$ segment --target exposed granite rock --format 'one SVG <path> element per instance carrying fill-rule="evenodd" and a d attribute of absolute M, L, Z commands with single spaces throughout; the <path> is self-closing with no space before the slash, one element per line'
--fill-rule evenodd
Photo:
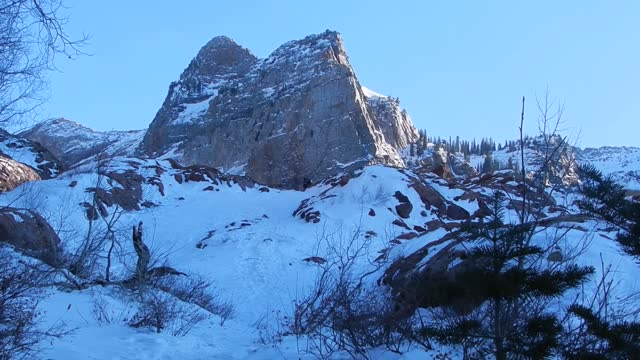
<path fill-rule="evenodd" d="M 409 202 L 405 203 L 402 203 L 398 205 L 395 206 L 396 211 L 399 216 L 407 220 L 410 216 L 410 214 L 413 209 L 413 205 Z"/>
<path fill-rule="evenodd" d="M 399 191 L 396 191 L 393 196 L 401 203 L 408 203 L 410 202 L 408 197 Z"/>
<path fill-rule="evenodd" d="M 525 160 L 528 176 L 538 186 L 565 185 L 576 185 L 580 182 L 577 173 L 577 162 L 575 153 L 578 149 L 569 145 L 564 138 L 558 135 L 546 136 L 541 135 L 536 137 L 525 139 Z M 519 150 L 511 152 L 514 162 L 518 163 Z"/>
<path fill-rule="evenodd" d="M 407 146 L 418 138 L 418 133 L 407 112 L 400 108 L 399 99 L 386 96 L 377 93 L 362 86 L 363 92 L 369 103 L 387 142 L 396 149 L 401 149 Z"/>
<path fill-rule="evenodd" d="M 410 214 L 413 209 L 413 206 L 409 200 L 407 196 L 398 191 L 396 191 L 394 195 L 394 197 L 401 203 L 397 205 L 396 204 L 395 208 L 398 215 L 402 218 L 406 219 L 410 217 Z"/>
<path fill-rule="evenodd" d="M 31 255 L 37 257 L 50 264 L 54 263 L 57 259 L 59 251 L 60 240 L 55 231 L 43 217 L 35 211 L 23 209 L 17 209 L 9 207 L 0 208 L 0 241 L 10 244 L 21 250 L 28 252 Z"/>
<path fill-rule="evenodd" d="M 226 37 L 215 38 L 204 47 L 181 76 L 179 81 L 171 84 L 167 98 L 149 128 L 141 145 L 143 154 L 171 156 L 188 165 L 199 164 L 217 167 L 225 172 L 244 173 L 260 183 L 272 186 L 301 189 L 308 185 L 345 171 L 349 171 L 374 162 L 397 166 L 405 165 L 395 149 L 418 137 L 408 117 L 384 101 L 377 112 L 373 110 L 352 69 L 338 33 L 329 31 L 282 45 L 267 58 L 260 60 Z"/>
<path fill-rule="evenodd" d="M 40 176 L 31 168 L 23 164 L 1 155 L 0 156 L 0 192 L 3 192 L 12 190 L 23 183 L 30 181 L 34 181 L 41 180 Z"/>
<path fill-rule="evenodd" d="M 135 211 L 140 210 L 140 204 L 143 200 L 142 185 L 146 179 L 131 168 L 121 172 L 109 172 L 104 175 L 111 186 L 110 188 L 92 187 L 87 188 L 86 192 L 94 194 L 93 203 L 95 207 L 87 203 L 83 204 L 87 210 L 87 217 L 94 219 L 98 213 L 103 217 L 108 217 L 107 207 L 117 205 L 127 211 Z M 162 187 L 158 190 L 162 193 Z"/>
<path fill-rule="evenodd" d="M 311 256 L 313 257 L 310 257 L 303 259 L 303 261 L 310 262 L 318 264 L 323 264 L 327 262 L 327 260 L 321 257 L 315 256 Z"/>
<path fill-rule="evenodd" d="M 433 207 L 441 217 L 446 214 L 447 204 L 445 200 L 439 192 L 430 186 L 427 185 L 418 178 L 410 177 L 410 185 L 418 194 L 424 205 L 426 209 Z"/>
<path fill-rule="evenodd" d="M 404 233 L 396 237 L 396 239 L 401 240 L 410 240 L 415 238 L 419 236 L 417 233 L 413 232 L 407 232 L 409 233 Z"/>
<path fill-rule="evenodd" d="M 149 129 L 145 134 L 142 145 L 145 152 L 151 154 L 158 154 L 166 152 L 179 141 L 189 141 L 188 137 L 196 134 L 202 127 L 196 125 L 204 119 L 209 108 L 209 102 L 221 94 L 237 94 L 238 90 L 231 87 L 230 83 L 245 76 L 259 60 L 247 50 L 241 47 L 227 37 L 221 36 L 213 39 L 202 48 L 181 75 L 179 80 L 170 84 L 168 94 L 162 106 L 156 115 Z M 211 161 L 201 161 L 200 164 L 214 163 Z M 226 148 L 230 151 L 235 149 Z"/>
<path fill-rule="evenodd" d="M 454 203 L 449 203 L 447 207 L 447 217 L 454 220 L 467 220 L 471 217 L 468 211 Z"/>
<path fill-rule="evenodd" d="M 460 153 L 453 154 L 449 153 L 449 162 L 451 170 L 455 176 L 469 177 L 477 175 L 477 171 L 470 163 L 465 160 L 464 156 Z"/>
<path fill-rule="evenodd" d="M 450 178 L 452 175 L 448 158 L 449 157 L 447 152 L 443 147 L 438 147 L 430 153 L 430 156 L 426 156 L 421 163 L 420 172 L 425 173 L 432 173 L 437 175 L 443 178 Z"/>
<path fill-rule="evenodd" d="M 203 191 L 219 191 L 221 187 L 238 187 L 242 192 L 255 187 L 256 183 L 249 178 L 242 176 L 222 174 L 217 169 L 204 166 L 183 166 L 173 160 L 156 160 L 144 159 L 116 158 L 98 172 L 104 179 L 94 186 L 86 187 L 84 191 L 92 196 L 91 200 L 80 204 L 85 208 L 86 218 L 96 220 L 101 216 L 106 218 L 115 206 L 126 211 L 135 211 L 156 206 L 157 203 L 146 198 L 150 194 L 142 189 L 147 185 L 152 185 L 162 197 L 168 196 L 171 191 L 171 186 L 184 183 L 193 182 L 202 183 Z M 180 201 L 185 197 L 179 197 Z"/>

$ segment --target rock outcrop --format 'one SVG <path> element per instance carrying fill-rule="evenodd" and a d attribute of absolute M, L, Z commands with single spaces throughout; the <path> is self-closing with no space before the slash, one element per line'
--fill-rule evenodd
<path fill-rule="evenodd" d="M 387 142 L 396 149 L 401 149 L 408 146 L 418 138 L 418 133 L 407 112 L 400 108 L 399 99 L 382 95 L 362 86 L 363 92 L 369 103 Z"/>
<path fill-rule="evenodd" d="M 544 136 L 541 135 L 524 141 L 529 153 L 526 154 L 527 168 L 530 173 L 528 176 L 546 186 L 551 186 L 552 184 L 575 185 L 579 184 L 579 178 L 577 172 L 576 149 L 568 144 L 565 138 L 558 135 Z"/>
<path fill-rule="evenodd" d="M 361 87 L 351 66 L 338 33 L 329 31 L 284 44 L 265 59 L 259 59 L 227 37 L 217 37 L 205 45 L 176 82 L 172 83 L 165 101 L 146 133 L 140 149 L 145 155 L 171 157 L 186 165 L 198 164 L 217 167 L 226 172 L 246 174 L 260 183 L 272 186 L 298 189 L 344 171 L 349 171 L 371 163 L 380 163 L 396 166 L 404 165 L 396 149 L 416 139 L 417 133 L 408 116 L 387 100 L 378 101 L 379 106 L 373 106 Z"/>
<path fill-rule="evenodd" d="M 23 164 L 4 156 L 0 155 L 0 192 L 4 192 L 12 190 L 23 183 L 30 181 L 34 181 L 41 180 L 41 177 L 31 168 Z"/>
<path fill-rule="evenodd" d="M 57 234 L 48 222 L 39 214 L 34 210 L 19 209 L 8 207 L 0 208 L 0 242 L 4 242 L 12 245 L 19 249 L 48 263 L 53 264 L 57 258 L 59 250 L 60 240 Z"/>
<path fill-rule="evenodd" d="M 464 178 L 468 178 L 477 175 L 477 172 L 471 164 L 465 160 L 464 154 L 457 152 L 453 152 L 446 150 L 444 146 L 434 146 L 426 150 L 424 154 L 417 156 L 408 156 L 406 160 L 409 165 L 408 167 L 414 171 L 423 174 L 431 173 L 443 178 L 453 178 L 457 177 Z"/>

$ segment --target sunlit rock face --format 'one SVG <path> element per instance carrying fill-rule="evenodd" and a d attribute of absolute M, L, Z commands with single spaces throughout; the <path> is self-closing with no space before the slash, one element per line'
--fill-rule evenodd
<path fill-rule="evenodd" d="M 374 162 L 397 166 L 405 165 L 397 150 L 418 137 L 410 118 L 396 104 L 385 99 L 372 100 L 361 87 L 351 66 L 338 33 L 329 31 L 282 45 L 265 59 L 259 59 L 227 37 L 216 37 L 203 47 L 177 81 L 171 84 L 165 101 L 146 133 L 140 149 L 144 155 L 172 157 L 185 165 L 198 164 L 217 167 L 226 172 L 246 174 L 260 183 L 272 186 L 298 189 L 344 171 L 348 171 Z"/>

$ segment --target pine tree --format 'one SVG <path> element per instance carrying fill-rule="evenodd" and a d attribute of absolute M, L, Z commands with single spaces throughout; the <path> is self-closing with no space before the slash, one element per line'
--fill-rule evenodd
<path fill-rule="evenodd" d="M 426 136 L 426 132 L 424 130 L 420 130 L 419 133 L 419 137 L 416 144 L 416 152 L 418 156 L 422 156 L 424 153 L 423 140 Z"/>
<path fill-rule="evenodd" d="M 421 333 L 425 338 L 434 339 L 443 344 L 454 345 L 472 344 L 474 356 L 491 355 L 498 360 L 505 360 L 509 358 L 534 359 L 549 358 L 560 346 L 563 327 L 557 315 L 546 310 L 545 304 L 551 299 L 560 297 L 567 290 L 578 287 L 594 272 L 593 268 L 568 265 L 562 268 L 548 269 L 534 265 L 545 255 L 542 248 L 529 244 L 533 224 L 504 224 L 504 194 L 496 191 L 487 223 L 467 229 L 465 237 L 476 245 L 468 249 L 465 261 L 470 265 L 456 272 L 455 277 L 445 279 L 436 284 L 428 284 L 430 294 L 438 294 L 450 304 L 475 304 L 480 299 L 481 304 L 469 313 L 462 315 L 456 313 L 424 327 Z"/>
<path fill-rule="evenodd" d="M 578 171 L 583 182 L 579 190 L 583 198 L 576 203 L 585 212 L 603 220 L 619 230 L 616 240 L 626 253 L 640 260 L 640 204 L 626 199 L 624 188 L 615 182 L 611 176 L 605 176 L 592 165 L 579 166 Z M 580 340 L 586 347 L 575 349 L 569 344 L 563 358 L 573 360 L 584 359 L 635 359 L 640 358 L 640 322 L 635 321 L 613 321 L 602 316 L 597 309 L 591 309 L 581 305 L 572 305 L 569 309 L 570 314 L 574 315 L 582 324 L 583 332 L 579 334 Z"/>
<path fill-rule="evenodd" d="M 614 226 L 619 230 L 616 239 L 626 253 L 640 260 L 640 203 L 630 201 L 626 199 L 626 193 L 623 187 L 615 182 L 611 176 L 605 176 L 593 166 L 589 165 L 579 167 L 579 173 L 583 182 L 579 192 L 583 195 L 583 199 L 578 202 L 579 207 L 584 211 L 601 219 Z"/>
<path fill-rule="evenodd" d="M 597 314 L 591 309 L 578 305 L 573 305 L 569 308 L 569 312 L 581 319 L 586 329 L 580 335 L 582 343 L 590 344 L 585 348 L 572 349 L 571 344 L 567 347 L 570 351 L 566 351 L 561 355 L 568 360 L 580 360 L 584 359 L 603 360 L 617 359 L 621 360 L 632 359 L 638 359 L 640 356 L 640 323 L 623 321 L 618 323 L 611 323 Z"/>
<path fill-rule="evenodd" d="M 489 173 L 497 170 L 496 164 L 493 159 L 490 153 L 484 156 L 486 157 L 485 158 L 482 167 L 482 173 Z"/>

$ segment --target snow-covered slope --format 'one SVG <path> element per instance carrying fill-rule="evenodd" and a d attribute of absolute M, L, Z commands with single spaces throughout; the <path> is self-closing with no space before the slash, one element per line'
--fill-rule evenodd
<path fill-rule="evenodd" d="M 182 337 L 131 328 L 126 323 L 137 307 L 114 286 L 92 286 L 83 290 L 68 292 L 51 287 L 39 306 L 44 312 L 44 325 L 62 324 L 76 330 L 71 334 L 44 344 L 42 358 L 61 359 L 276 359 L 312 359 L 305 351 L 304 339 L 278 335 L 297 301 L 309 290 L 319 272 L 320 266 L 310 259 L 322 259 L 340 244 L 365 244 L 368 254 L 357 261 L 358 268 L 365 272 L 383 265 L 368 278 L 372 287 L 385 275 L 385 269 L 404 269 L 391 275 L 393 279 L 419 269 L 433 256 L 456 243 L 451 240 L 437 242 L 461 226 L 464 221 L 482 216 L 484 199 L 495 188 L 517 190 L 517 184 L 507 171 L 492 177 L 479 177 L 465 183 L 451 182 L 432 176 L 418 176 L 409 171 L 380 166 L 370 166 L 350 174 L 343 174 L 303 191 L 280 190 L 263 187 L 243 177 L 228 176 L 204 167 L 183 167 L 171 161 L 116 158 L 99 170 L 112 180 L 100 180 L 96 169 L 87 164 L 82 171 L 67 172 L 56 178 L 31 184 L 31 191 L 48 194 L 39 207 L 60 235 L 65 251 L 73 253 L 88 232 L 93 187 L 100 183 L 105 189 L 103 205 L 108 219 L 121 208 L 130 207 L 119 219 L 117 235 L 122 246 L 112 267 L 113 280 L 125 280 L 135 262 L 130 237 L 130 227 L 142 221 L 145 228 L 145 241 L 155 254 L 163 254 L 168 265 L 191 276 L 202 275 L 213 280 L 219 296 L 235 305 L 235 316 L 222 324 L 220 318 L 213 316 Z M 638 287 L 637 267 L 630 258 L 622 256 L 612 241 L 597 237 L 582 260 L 586 264 L 598 263 L 601 255 L 626 280 L 625 291 Z M 423 350 L 414 349 L 403 355 L 372 349 L 371 357 L 378 359 L 423 359 Z M 570 248 L 594 227 L 595 223 L 584 223 L 572 231 L 563 246 Z M 28 206 L 18 190 L 0 195 L 0 205 Z M 558 195 L 556 209 L 549 209 L 549 217 L 558 211 L 571 211 L 569 198 Z M 95 232 L 103 222 L 93 222 Z"/>
<path fill-rule="evenodd" d="M 640 148 L 634 147 L 614 147 L 607 146 L 596 148 L 587 148 L 577 151 L 577 158 L 579 162 L 587 163 L 593 165 L 604 174 L 613 176 L 615 180 L 619 182 L 629 189 L 640 190 Z"/>
<path fill-rule="evenodd" d="M 48 179 L 56 176 L 62 171 L 62 167 L 57 158 L 45 148 L 39 144 L 23 137 L 14 135 L 0 129 L 0 156 L 6 157 L 30 167 L 36 171 L 41 178 Z"/>
<path fill-rule="evenodd" d="M 290 313 L 295 296 L 305 291 L 317 273 L 317 266 L 302 259 L 323 254 L 327 234 L 341 232 L 348 237 L 359 226 L 363 240 L 366 232 L 375 234 L 369 250 L 374 254 L 388 247 L 389 241 L 406 230 L 390 223 L 400 217 L 390 209 L 399 202 L 392 196 L 395 191 L 403 191 L 416 206 L 405 222 L 411 226 L 424 223 L 426 218 L 420 215 L 419 196 L 410 187 L 406 176 L 397 170 L 380 166 L 367 168 L 345 186 L 326 184 L 304 192 L 269 189 L 205 176 L 205 181 L 188 181 L 190 177 L 167 161 L 144 161 L 137 159 L 122 159 L 112 162 L 105 171 L 123 172 L 134 169 L 148 180 L 143 186 L 144 201 L 154 204 L 139 211 L 128 212 L 121 218 L 119 227 L 126 229 L 140 221 L 144 222 L 147 243 L 155 252 L 167 254 L 169 264 L 179 270 L 212 278 L 221 296 L 232 301 L 236 309 L 235 317 L 221 326 L 218 319 L 213 318 L 183 338 L 134 330 L 127 327 L 124 321 L 133 312 L 133 307 L 115 294 L 113 289 L 97 287 L 71 293 L 59 292 L 52 288 L 48 297 L 41 304 L 46 314 L 46 322 L 62 322 L 76 330 L 73 334 L 60 339 L 44 349 L 43 358 L 87 359 L 89 351 L 95 359 L 111 358 L 164 359 L 179 357 L 183 359 L 217 358 L 222 359 L 270 359 L 283 352 L 286 358 L 297 358 L 297 350 L 290 339 L 279 349 L 259 344 L 261 336 L 278 326 L 276 322 L 265 323 Z M 33 191 L 47 192 L 48 196 L 41 208 L 56 229 L 60 229 L 64 246 L 69 251 L 73 251 L 87 230 L 86 208 L 80 205 L 91 200 L 86 190 L 98 182 L 96 173 L 77 173 L 35 183 Z M 293 213 L 305 202 L 311 201 L 320 214 L 321 222 L 306 221 Z M 111 323 L 101 323 L 93 317 L 96 299 L 106 302 Z M 114 265 L 115 278 L 122 278 L 131 264 L 131 259 Z M 0 196 L 0 202 L 22 205 L 17 191 Z M 127 231 L 122 240 L 126 254 L 131 252 Z M 373 208 L 377 216 L 366 215 Z M 157 183 L 162 183 L 163 195 Z"/>

